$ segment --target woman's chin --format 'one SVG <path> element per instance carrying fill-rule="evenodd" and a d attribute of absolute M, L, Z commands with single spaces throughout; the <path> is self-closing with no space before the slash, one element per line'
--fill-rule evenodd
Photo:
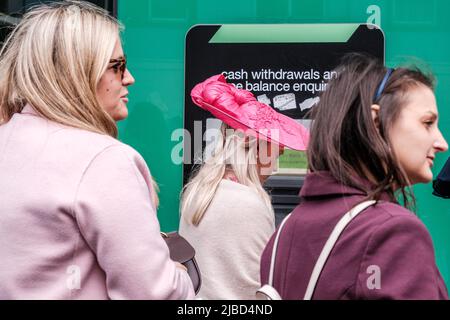
<path fill-rule="evenodd" d="M 128 116 L 128 110 L 126 106 L 124 105 L 123 105 L 118 108 L 117 108 L 112 116 L 112 117 L 116 122 L 119 121 L 126 119 Z"/>
<path fill-rule="evenodd" d="M 425 173 L 421 175 L 418 175 L 414 177 L 410 178 L 411 184 L 409 185 L 413 185 L 419 183 L 425 183 L 423 184 L 429 183 L 433 180 L 433 176 L 431 172 L 429 173 Z"/>

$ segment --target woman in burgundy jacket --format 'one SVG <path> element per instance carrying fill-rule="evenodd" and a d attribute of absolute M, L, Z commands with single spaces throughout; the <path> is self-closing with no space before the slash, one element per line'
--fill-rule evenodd
<path fill-rule="evenodd" d="M 312 299 L 448 299 L 447 289 L 436 265 L 432 240 L 425 226 L 414 213 L 407 209 L 414 206 L 414 197 L 409 189 L 412 184 L 430 182 L 432 178 L 431 168 L 436 153 L 445 151 L 449 148 L 438 127 L 438 113 L 433 88 L 433 79 L 420 71 L 406 68 L 387 69 L 378 61 L 359 55 L 351 55 L 337 70 L 338 76 L 330 82 L 312 116 L 315 120 L 311 130 L 311 140 L 307 151 L 310 169 L 300 193 L 301 203 L 293 212 L 282 229 L 277 248 L 273 285 L 283 299 L 303 299 L 315 264 L 330 234 L 342 216 L 356 205 L 365 200 L 377 200 L 376 204 L 369 207 L 351 221 L 338 239 L 326 261 L 312 295 Z M 267 283 L 275 234 L 264 250 L 261 261 L 261 280 L 263 284 Z M 405 208 L 396 201 L 398 197 L 403 198 Z"/>

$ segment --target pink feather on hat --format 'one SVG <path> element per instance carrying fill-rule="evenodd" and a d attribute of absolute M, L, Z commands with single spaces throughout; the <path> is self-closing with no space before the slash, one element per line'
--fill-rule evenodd
<path fill-rule="evenodd" d="M 258 101 L 251 92 L 241 89 L 237 89 L 234 85 L 227 83 L 225 77 L 220 74 L 211 77 L 195 86 L 191 92 L 191 96 L 194 103 L 235 129 L 241 130 L 247 133 L 269 141 L 273 141 L 290 149 L 297 150 L 306 150 L 309 140 L 309 131 L 303 126 L 295 120 L 276 111 L 269 106 Z"/>

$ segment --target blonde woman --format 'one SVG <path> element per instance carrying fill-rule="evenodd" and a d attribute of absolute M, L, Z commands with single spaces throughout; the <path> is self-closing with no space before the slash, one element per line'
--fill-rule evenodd
<path fill-rule="evenodd" d="M 196 251 L 196 256 L 202 275 L 202 286 L 197 296 L 202 299 L 254 299 L 256 290 L 259 286 L 259 270 L 260 256 L 267 242 L 274 231 L 274 215 L 269 195 L 264 190 L 262 184 L 270 174 L 277 158 L 285 146 L 292 149 L 305 150 L 309 132 L 295 121 L 274 111 L 271 107 L 258 102 L 250 92 L 237 89 L 232 85 L 227 83 L 222 75 L 212 77 L 195 87 L 191 93 L 194 103 L 208 111 L 223 122 L 214 152 L 204 163 L 183 190 L 181 208 L 180 234 L 190 241 Z"/>
<path fill-rule="evenodd" d="M 135 82 L 127 67 L 119 36 L 120 24 L 103 10 L 86 2 L 66 1 L 36 7 L 27 13 L 6 41 L 0 53 L 0 111 L 3 122 L 0 129 L 0 299 L 177 299 L 192 298 L 194 294 L 191 281 L 182 266 L 170 260 L 168 249 L 160 235 L 159 223 L 156 216 L 157 198 L 150 173 L 142 157 L 133 149 L 117 140 L 117 127 L 115 122 L 127 116 L 128 86 Z"/>

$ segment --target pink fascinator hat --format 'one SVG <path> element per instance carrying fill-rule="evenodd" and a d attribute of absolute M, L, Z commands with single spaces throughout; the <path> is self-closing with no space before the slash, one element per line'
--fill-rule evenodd
<path fill-rule="evenodd" d="M 237 89 L 234 85 L 227 83 L 224 75 L 215 75 L 196 85 L 191 92 L 191 96 L 194 103 L 210 113 L 234 129 L 240 130 L 253 135 L 260 139 L 264 139 L 268 141 L 273 141 L 290 149 L 297 150 L 306 150 L 309 142 L 309 131 L 303 126 L 293 119 L 278 112 L 269 106 L 258 101 L 251 92 L 241 89 Z"/>

